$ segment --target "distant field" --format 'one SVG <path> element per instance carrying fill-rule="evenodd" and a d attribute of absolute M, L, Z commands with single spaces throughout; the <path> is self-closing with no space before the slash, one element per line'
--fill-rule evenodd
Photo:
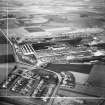
<path fill-rule="evenodd" d="M 45 0 L 47 1 L 39 0 L 34 0 L 36 1 L 30 0 L 3 0 L 1 1 L 0 2 L 0 9 L 1 11 L 8 6 L 8 12 L 11 14 L 15 14 L 18 22 L 18 19 L 30 19 L 34 20 L 32 21 L 28 24 L 21 23 L 21 25 L 18 24 L 20 28 L 22 26 L 28 27 L 29 26 L 39 26 L 42 28 L 48 28 L 65 27 L 70 27 L 74 29 L 81 28 L 85 28 L 100 27 L 105 28 L 105 1 L 103 0 L 66 0 Z M 8 23 L 10 28 L 18 27 L 14 22 L 12 21 Z"/>

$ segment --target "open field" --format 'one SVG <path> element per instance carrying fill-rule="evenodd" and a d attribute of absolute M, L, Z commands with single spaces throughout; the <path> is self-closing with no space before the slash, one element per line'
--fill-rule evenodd
<path fill-rule="evenodd" d="M 105 28 L 105 1 L 103 0 L 77 0 L 79 1 L 73 0 L 45 0 L 47 1 L 39 0 L 8 0 L 2 0 L 0 3 L 0 12 L 1 10 L 0 14 L 4 13 L 4 11 L 7 12 L 7 8 L 10 14 L 12 14 L 16 15 L 16 18 L 20 18 L 24 19 L 27 18 L 32 20 L 32 25 L 30 22 L 30 25 L 39 26 L 43 28 L 50 28 L 59 27 L 63 27 L 67 26 L 72 28 L 72 29 L 92 27 L 100 27 Z"/>

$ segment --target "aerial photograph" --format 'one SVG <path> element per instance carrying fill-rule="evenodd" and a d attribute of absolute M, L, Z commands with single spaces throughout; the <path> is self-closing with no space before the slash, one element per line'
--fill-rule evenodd
<path fill-rule="evenodd" d="M 0 0 L 0 105 L 105 105 L 105 0 Z"/>

